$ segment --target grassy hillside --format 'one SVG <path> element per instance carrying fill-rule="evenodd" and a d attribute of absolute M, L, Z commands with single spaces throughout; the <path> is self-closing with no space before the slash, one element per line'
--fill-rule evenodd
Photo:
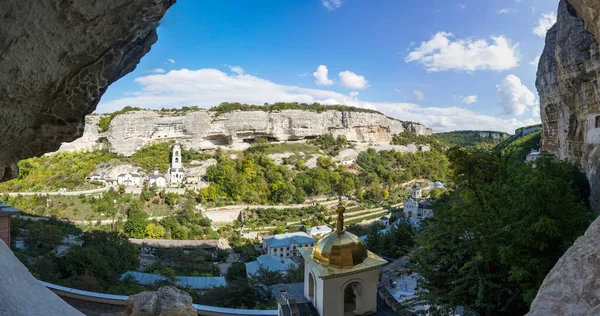
<path fill-rule="evenodd" d="M 493 150 L 498 150 L 503 152 L 503 154 L 512 156 L 516 159 L 523 160 L 528 153 L 533 149 L 540 149 L 541 134 L 541 130 L 524 136 L 520 136 L 514 135 L 502 142 L 495 146 Z"/>
<path fill-rule="evenodd" d="M 499 143 L 510 136 L 508 133 L 501 132 L 495 131 L 455 131 L 451 132 L 441 133 L 436 133 L 434 136 L 438 138 L 441 142 L 445 143 L 449 146 L 469 147 L 482 148 L 490 148 Z M 504 138 L 496 139 L 492 137 L 480 137 L 480 132 L 492 134 L 500 134 Z"/>
<path fill-rule="evenodd" d="M 19 176 L 12 180 L 0 184 L 0 191 L 5 192 L 28 191 L 34 192 L 45 191 L 54 191 L 64 187 L 68 190 L 94 188 L 95 186 L 85 181 L 85 177 L 94 170 L 98 164 L 104 163 L 109 161 L 115 157 L 115 155 L 106 151 L 82 152 L 62 152 L 47 156 L 36 157 L 23 160 L 18 163 L 19 171 Z"/>

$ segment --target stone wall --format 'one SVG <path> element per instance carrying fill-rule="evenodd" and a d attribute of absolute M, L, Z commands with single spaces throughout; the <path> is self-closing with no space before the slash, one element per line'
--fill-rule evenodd
<path fill-rule="evenodd" d="M 389 143 L 392 136 L 407 130 L 423 135 L 430 135 L 432 130 L 422 125 L 391 119 L 381 114 L 356 112 L 326 111 L 321 113 L 298 110 L 286 110 L 274 112 L 256 111 L 234 111 L 217 116 L 215 112 L 200 110 L 178 115 L 147 110 L 129 112 L 115 116 L 111 121 L 108 131 L 104 133 L 98 133 L 99 116 L 89 116 L 83 137 L 75 142 L 64 144 L 60 150 L 92 149 L 105 139 L 112 152 L 129 156 L 149 143 L 177 139 L 185 148 L 206 149 L 222 146 L 237 149 L 244 149 L 257 138 L 262 137 L 274 142 L 296 141 L 315 138 L 322 134 L 343 135 L 349 140 L 361 143 L 371 142 L 376 143 Z"/>

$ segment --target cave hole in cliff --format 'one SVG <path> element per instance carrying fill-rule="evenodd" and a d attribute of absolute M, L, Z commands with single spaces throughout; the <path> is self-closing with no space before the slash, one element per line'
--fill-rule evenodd
<path fill-rule="evenodd" d="M 212 136 L 207 136 L 203 138 L 206 141 L 208 141 L 212 143 L 213 145 L 218 146 L 226 146 L 230 144 L 230 139 L 228 136 L 224 135 L 210 135 Z"/>
<path fill-rule="evenodd" d="M 575 8 L 567 1 L 566 4 L 568 13 L 573 17 L 578 18 L 579 16 Z"/>

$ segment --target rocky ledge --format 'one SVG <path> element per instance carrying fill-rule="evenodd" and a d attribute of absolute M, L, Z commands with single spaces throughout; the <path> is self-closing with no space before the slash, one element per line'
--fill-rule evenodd
<path fill-rule="evenodd" d="M 406 130 L 422 135 L 431 135 L 431 129 L 417 123 L 405 122 L 389 118 L 382 114 L 331 110 L 320 113 L 302 110 L 286 110 L 269 112 L 263 111 L 235 111 L 218 115 L 213 111 L 200 110 L 177 114 L 146 110 L 128 112 L 117 115 L 111 120 L 108 131 L 100 134 L 98 126 L 101 116 L 95 115 L 88 116 L 84 133 L 82 138 L 71 143 L 63 144 L 61 151 L 92 149 L 105 142 L 112 152 L 129 156 L 149 143 L 177 139 L 185 148 L 204 149 L 223 147 L 238 149 L 244 149 L 257 138 L 265 138 L 273 142 L 300 141 L 312 139 L 324 134 L 330 134 L 334 136 L 343 135 L 349 140 L 359 143 L 389 143 L 393 136 Z"/>
<path fill-rule="evenodd" d="M 162 17 L 175 0 L 140 0 L 74 1 L 52 0 L 39 1 L 5 0 L 2 4 L 2 13 L 0 17 L 0 117 L 2 121 L 0 127 L 0 181 L 17 176 L 16 164 L 19 160 L 57 150 L 63 141 L 72 141 L 82 135 L 85 115 L 94 111 L 99 100 L 109 85 L 133 70 L 157 39 L 156 29 Z"/>

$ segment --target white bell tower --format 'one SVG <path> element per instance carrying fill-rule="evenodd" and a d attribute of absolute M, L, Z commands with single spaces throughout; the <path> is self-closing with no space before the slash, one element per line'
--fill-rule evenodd
<path fill-rule="evenodd" d="M 182 168 L 181 155 L 181 147 L 177 140 L 173 146 L 172 153 L 172 157 L 171 168 L 174 169 L 178 169 Z"/>
<path fill-rule="evenodd" d="M 171 162 L 169 170 L 169 181 L 171 185 L 181 185 L 184 181 L 185 177 L 185 173 L 182 162 L 181 146 L 176 139 L 174 146 L 173 144 Z"/>
<path fill-rule="evenodd" d="M 419 201 L 421 198 L 422 200 L 422 192 L 421 188 L 418 184 L 414 183 L 416 184 L 412 187 L 412 198 L 417 201 Z"/>

